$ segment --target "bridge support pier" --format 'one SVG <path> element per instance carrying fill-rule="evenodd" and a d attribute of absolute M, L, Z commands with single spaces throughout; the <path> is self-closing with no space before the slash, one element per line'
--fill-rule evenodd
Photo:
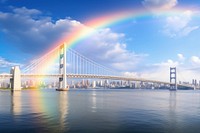
<path fill-rule="evenodd" d="M 64 44 L 60 46 L 60 51 L 59 49 L 60 53 L 59 62 L 60 64 L 59 69 L 59 73 L 62 75 L 59 79 L 59 88 L 55 90 L 60 91 L 65 91 L 69 90 L 69 86 L 67 84 L 66 69 L 66 43 L 64 43 Z"/>
<path fill-rule="evenodd" d="M 21 74 L 19 66 L 14 66 L 16 67 L 12 67 L 10 71 L 10 72 L 12 75 L 12 77 L 10 79 L 10 83 L 12 91 L 22 90 L 21 89 Z"/>
<path fill-rule="evenodd" d="M 177 88 L 177 82 L 176 79 L 177 81 L 176 71 L 176 67 L 170 67 L 170 90 L 175 90 L 176 92 Z"/>

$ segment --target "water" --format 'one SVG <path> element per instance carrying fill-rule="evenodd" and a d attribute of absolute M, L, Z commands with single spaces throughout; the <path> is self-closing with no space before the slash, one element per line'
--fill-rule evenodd
<path fill-rule="evenodd" d="M 0 90 L 0 133 L 13 132 L 17 132 L 42 133 L 46 132 L 51 133 L 60 133 L 65 132 L 78 133 L 82 132 L 93 133 L 112 133 L 116 132 L 121 133 L 127 132 L 134 133 L 132 132 L 141 133 L 166 133 L 170 132 L 185 133 L 195 133 L 200 131 L 200 91 L 176 91 L 171 92 L 167 90 L 133 90 L 129 89 L 125 90 L 108 90 L 110 89 L 102 90 L 73 90 L 66 92 L 60 92 L 50 89 L 45 89 L 41 90 L 25 90 L 12 93 L 10 91 Z"/>

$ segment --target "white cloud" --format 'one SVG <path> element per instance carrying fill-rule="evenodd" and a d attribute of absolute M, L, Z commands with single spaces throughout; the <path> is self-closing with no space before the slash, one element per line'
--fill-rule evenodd
<path fill-rule="evenodd" d="M 179 63 L 178 61 L 174 61 L 170 59 L 169 59 L 165 62 L 163 62 L 154 64 L 155 66 L 166 67 L 176 67 L 180 64 Z"/>
<path fill-rule="evenodd" d="M 196 56 L 192 56 L 191 59 L 192 64 L 195 65 L 200 66 L 200 58 Z"/>
<path fill-rule="evenodd" d="M 0 57 L 0 68 L 12 67 L 13 66 L 20 65 L 22 64 L 11 62 L 9 61 L 4 58 Z"/>
<path fill-rule="evenodd" d="M 190 23 L 192 21 L 192 17 L 194 13 L 193 11 L 189 10 L 186 11 L 181 14 L 167 17 L 165 21 L 167 21 L 164 23 L 166 23 L 164 27 L 163 32 L 167 35 L 171 37 L 175 37 L 186 36 L 192 32 L 193 31 L 198 29 L 200 27 L 198 26 L 191 26 Z"/>
<path fill-rule="evenodd" d="M 177 14 L 176 13 L 175 11 L 174 15 L 172 14 L 171 13 L 168 17 L 164 16 L 165 22 L 164 26 L 162 30 L 163 33 L 168 36 L 172 38 L 177 37 L 181 37 L 189 35 L 191 32 L 196 30 L 200 28 L 199 27 L 198 25 L 193 25 L 191 24 L 193 15 L 198 12 L 190 10 L 186 10 L 181 13 Z M 158 13 L 161 10 L 169 10 L 174 7 L 178 4 L 178 0 L 144 0 L 142 3 L 146 8 L 151 10 L 156 16 L 157 17 L 162 19 L 163 15 Z"/>
<path fill-rule="evenodd" d="M 140 77 L 137 72 L 124 72 L 123 75 L 127 77 Z"/>
<path fill-rule="evenodd" d="M 148 56 L 147 54 L 139 54 L 132 52 L 128 51 L 126 47 L 126 44 L 122 42 L 124 40 L 125 35 L 121 33 L 116 33 L 112 32 L 112 30 L 108 28 L 104 29 L 97 30 L 96 33 L 90 36 L 91 39 L 83 41 L 83 43 L 79 45 L 76 46 L 76 49 L 79 51 L 84 55 L 86 55 L 92 59 L 97 61 L 102 64 L 107 64 L 110 68 L 114 68 L 115 70 L 128 71 L 133 71 L 136 67 L 144 58 Z"/>
<path fill-rule="evenodd" d="M 13 12 L 18 15 L 20 16 L 23 15 L 28 16 L 32 15 L 36 15 L 41 14 L 41 11 L 40 11 L 36 9 L 28 9 L 25 7 L 21 7 L 23 8 L 13 8 Z"/>
<path fill-rule="evenodd" d="M 61 19 L 54 21 L 51 17 L 45 16 L 43 16 L 42 12 L 38 10 L 34 9 L 28 9 L 25 7 L 21 7 L 23 8 L 12 8 L 12 12 L 0 12 L 0 30 L 5 33 L 8 41 L 10 41 L 15 44 L 18 48 L 24 52 L 28 53 L 37 54 L 43 52 L 48 49 L 51 45 L 55 43 L 72 31 L 77 25 L 80 25 L 80 22 L 73 20 L 67 19 Z"/>
<path fill-rule="evenodd" d="M 185 27 L 181 33 L 180 32 L 180 36 L 186 36 L 191 32 L 195 30 L 199 29 L 199 26 L 190 26 L 192 27 L 188 26 L 190 27 Z"/>
<path fill-rule="evenodd" d="M 146 0 L 142 1 L 142 4 L 147 8 L 151 10 L 155 10 L 162 9 L 166 10 L 171 8 L 177 5 L 178 1 L 179 0 Z"/>
<path fill-rule="evenodd" d="M 178 58 L 180 61 L 184 61 L 185 59 L 184 55 L 182 54 L 177 54 Z"/>

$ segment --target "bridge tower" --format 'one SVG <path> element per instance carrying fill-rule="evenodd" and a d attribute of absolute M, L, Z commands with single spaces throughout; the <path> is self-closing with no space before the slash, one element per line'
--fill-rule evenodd
<path fill-rule="evenodd" d="M 65 91 L 69 90 L 69 86 L 67 84 L 66 69 L 66 43 L 65 43 L 61 45 L 59 49 L 59 55 L 60 53 L 59 61 L 59 65 L 60 63 L 59 68 L 59 73 L 62 75 L 59 79 L 59 88 L 55 90 L 60 91 Z"/>
<path fill-rule="evenodd" d="M 11 68 L 10 73 L 12 76 L 10 79 L 10 83 L 12 91 L 21 90 L 21 74 L 19 66 L 15 66 Z"/>
<path fill-rule="evenodd" d="M 176 67 L 170 67 L 170 90 L 177 90 L 177 80 Z"/>

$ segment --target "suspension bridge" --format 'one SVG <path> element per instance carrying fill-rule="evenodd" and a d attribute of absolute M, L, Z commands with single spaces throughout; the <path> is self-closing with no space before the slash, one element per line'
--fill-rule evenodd
<path fill-rule="evenodd" d="M 130 77 L 124 76 L 122 74 L 100 64 L 84 56 L 76 51 L 72 49 L 68 48 L 66 43 L 64 43 L 43 56 L 33 61 L 22 69 L 22 70 L 17 66 L 13 67 L 10 72 L 10 74 L 0 74 L 0 78 L 10 78 L 10 82 L 12 90 L 21 90 L 21 82 L 22 78 L 39 78 L 43 77 L 50 78 L 57 78 L 59 83 L 57 90 L 62 91 L 68 90 L 69 88 L 68 81 L 66 80 L 71 79 L 102 79 L 113 80 L 128 81 L 128 82 L 132 81 L 136 81 L 152 83 L 162 84 L 170 86 L 171 90 L 176 90 L 178 85 L 179 86 L 183 86 L 187 87 L 194 88 L 194 86 L 187 84 L 177 84 L 176 79 L 176 68 L 170 68 L 170 82 L 159 81 L 134 77 Z M 53 59 L 56 62 L 52 62 Z"/>

